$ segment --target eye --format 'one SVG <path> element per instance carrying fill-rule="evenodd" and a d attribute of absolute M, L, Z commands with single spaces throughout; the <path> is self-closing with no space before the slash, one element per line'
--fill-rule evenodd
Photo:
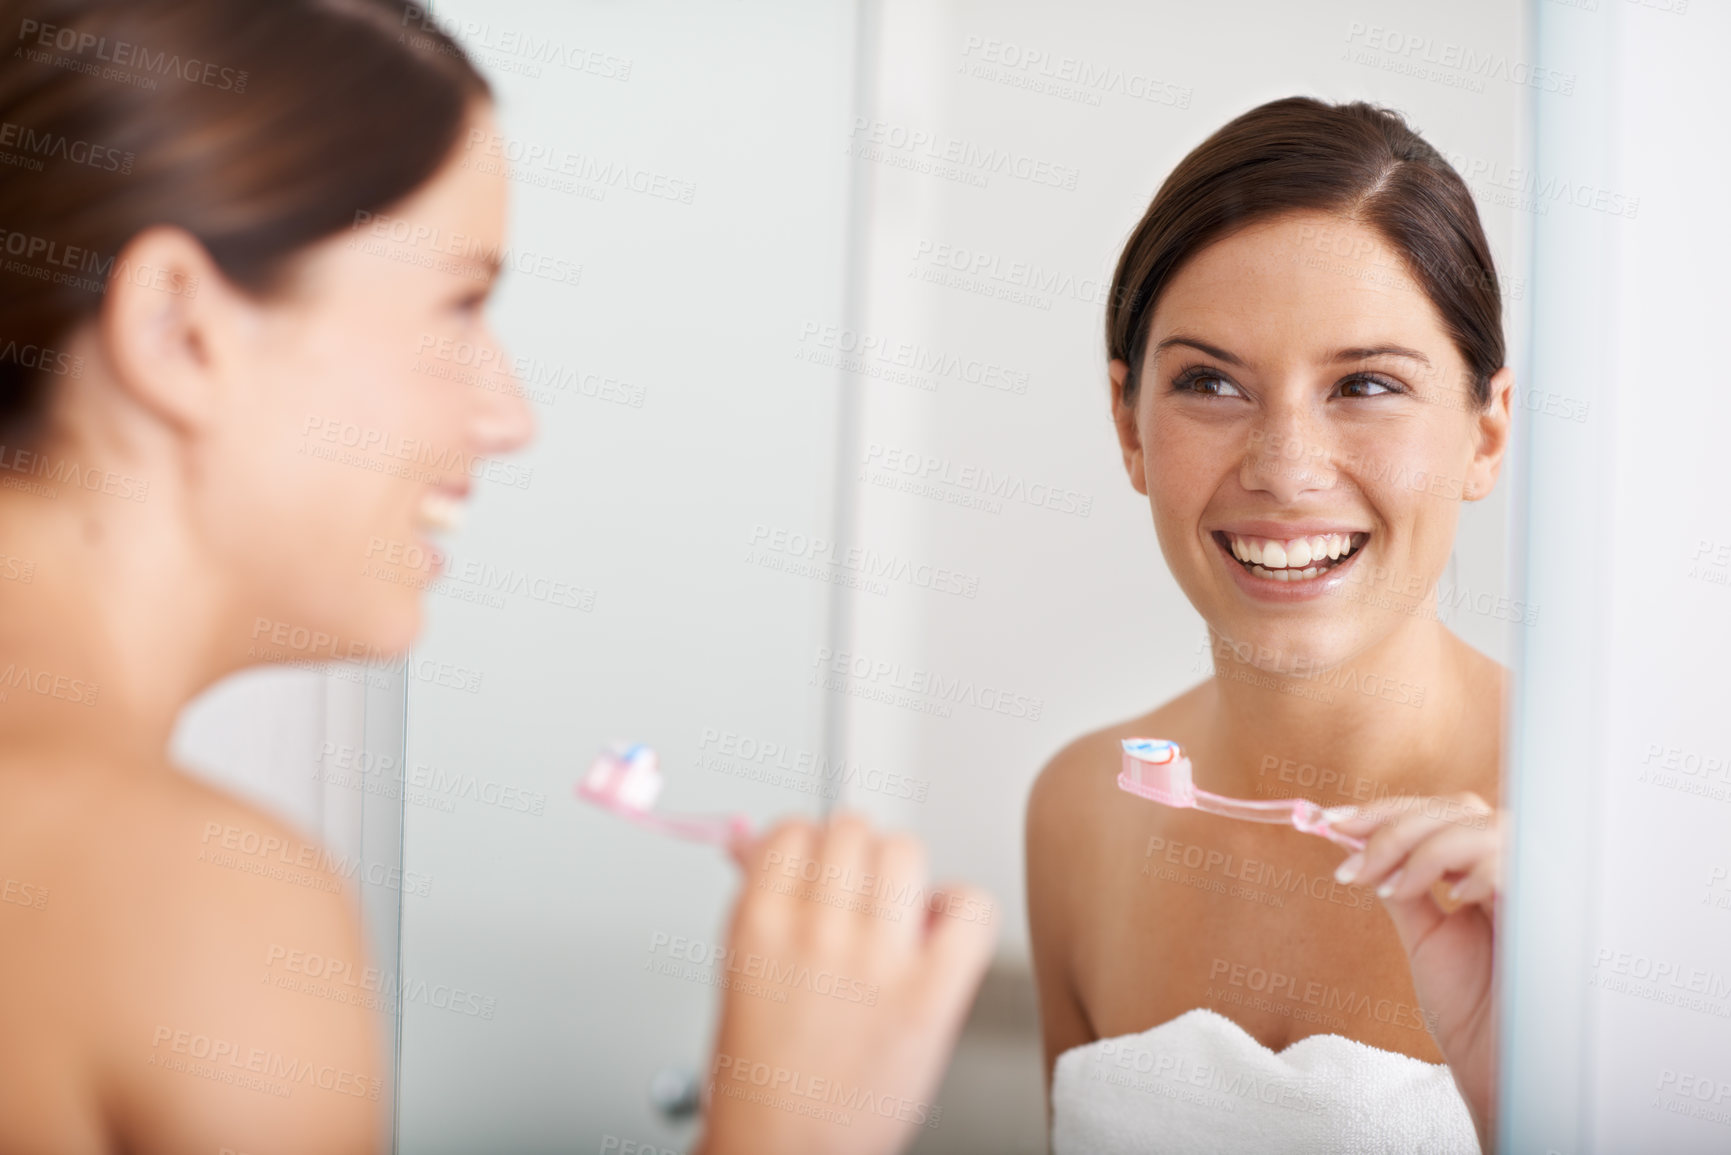
<path fill-rule="evenodd" d="M 1174 392 L 1190 392 L 1204 396 L 1243 396 L 1237 385 L 1216 370 L 1201 365 L 1181 372 L 1173 379 L 1172 388 Z"/>
<path fill-rule="evenodd" d="M 1344 380 L 1339 384 L 1340 395 L 1347 397 L 1366 397 L 1405 393 L 1409 391 L 1397 382 L 1375 374 L 1358 374 Z"/>

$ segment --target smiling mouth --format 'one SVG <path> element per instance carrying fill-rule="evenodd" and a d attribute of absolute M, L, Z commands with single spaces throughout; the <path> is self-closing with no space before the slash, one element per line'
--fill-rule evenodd
<path fill-rule="evenodd" d="M 424 495 L 415 512 L 416 529 L 434 535 L 454 534 L 462 528 L 467 511 L 462 496 L 448 491 L 434 491 Z"/>
<path fill-rule="evenodd" d="M 1315 535 L 1283 540 L 1233 534 L 1215 530 L 1212 535 L 1224 551 L 1246 570 L 1258 578 L 1286 582 L 1301 582 L 1315 579 L 1348 562 L 1367 542 L 1370 535 L 1364 532 Z"/>

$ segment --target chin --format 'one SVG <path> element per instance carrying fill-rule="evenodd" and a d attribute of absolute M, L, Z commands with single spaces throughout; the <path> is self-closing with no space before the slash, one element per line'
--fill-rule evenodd
<path fill-rule="evenodd" d="M 1356 621 L 1323 613 L 1305 614 L 1309 620 L 1296 620 L 1289 615 L 1284 621 L 1274 621 L 1265 616 L 1224 615 L 1208 620 L 1217 639 L 1213 644 L 1215 661 L 1239 660 L 1267 673 L 1303 676 L 1348 662 L 1361 647 L 1363 633 Z"/>
<path fill-rule="evenodd" d="M 284 616 L 283 621 L 315 624 L 285 627 L 274 622 L 270 634 L 258 640 L 270 643 L 275 656 L 303 662 L 351 661 L 365 664 L 385 661 L 406 652 L 414 643 L 424 622 L 420 592 L 405 587 L 388 591 L 385 597 L 370 583 L 367 589 L 350 591 L 354 596 L 335 606 L 329 603 Z"/>
<path fill-rule="evenodd" d="M 376 613 L 357 625 L 355 636 L 364 641 L 372 654 L 379 657 L 395 656 L 407 652 L 418 639 L 424 624 L 424 611 L 421 593 L 413 591 L 412 596 L 379 607 Z"/>

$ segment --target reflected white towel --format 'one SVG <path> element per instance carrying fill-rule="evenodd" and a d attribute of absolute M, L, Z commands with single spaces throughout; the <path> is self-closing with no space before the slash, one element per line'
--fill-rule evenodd
<path fill-rule="evenodd" d="M 1448 1068 L 1330 1034 L 1311 1035 L 1275 1053 L 1231 1020 L 1207 1008 L 1197 1008 L 1140 1034 L 1102 1040 L 1065 1051 L 1056 1061 L 1053 1088 L 1053 1155 L 1232 1152 L 1283 1153 L 1424 1153 L 1428 1155 L 1480 1155 L 1470 1115 Z"/>

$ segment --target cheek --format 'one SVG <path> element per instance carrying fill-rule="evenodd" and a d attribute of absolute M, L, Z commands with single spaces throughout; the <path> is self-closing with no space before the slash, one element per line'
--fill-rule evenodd
<path fill-rule="evenodd" d="M 1353 478 L 1413 569 L 1420 577 L 1433 577 L 1443 566 L 1451 549 L 1459 516 L 1461 492 L 1465 481 L 1456 439 L 1443 430 L 1418 426 L 1408 430 L 1380 430 L 1377 435 L 1357 438 L 1353 450 Z"/>
<path fill-rule="evenodd" d="M 462 385 L 439 374 L 440 366 L 418 355 L 427 337 L 426 325 L 417 327 L 396 318 L 369 318 L 365 330 L 350 328 L 327 331 L 301 355 L 293 375 L 279 374 L 279 413 L 298 430 L 309 428 L 328 445 L 343 448 L 352 466 L 358 458 L 362 464 L 346 471 L 359 490 L 370 487 L 361 477 L 369 474 L 375 486 L 405 490 L 425 486 L 433 451 L 457 444 L 462 420 Z"/>
<path fill-rule="evenodd" d="M 1150 420 L 1145 427 L 1144 471 L 1157 541 L 1168 566 L 1183 588 L 1190 589 L 1188 575 L 1208 562 L 1198 562 L 1199 552 L 1210 548 L 1200 535 L 1199 525 L 1212 497 L 1220 491 L 1227 476 L 1239 465 L 1234 447 L 1241 443 L 1230 431 L 1177 420 L 1168 415 Z"/>
<path fill-rule="evenodd" d="M 378 608 L 377 603 L 398 601 L 406 589 L 366 580 L 365 568 L 382 543 L 413 544 L 412 515 L 416 489 L 408 406 L 398 383 L 383 371 L 391 364 L 358 348 L 337 352 L 315 343 L 296 354 L 288 351 L 251 379 L 247 435 L 230 443 L 224 455 L 228 497 L 221 514 L 238 563 L 253 569 L 256 582 L 283 611 L 325 621 L 345 605 Z M 399 377 L 405 372 L 400 359 L 394 365 Z"/>
<path fill-rule="evenodd" d="M 1439 575 L 1453 547 L 1459 520 L 1458 482 L 1453 483 L 1456 487 L 1452 492 L 1442 486 L 1449 481 L 1444 473 L 1436 475 L 1438 487 L 1434 493 L 1428 485 L 1422 489 L 1416 487 L 1401 496 L 1403 512 L 1408 524 L 1414 564 L 1433 577 Z"/>
<path fill-rule="evenodd" d="M 352 355 L 320 355 L 318 351 L 281 366 L 269 377 L 267 402 L 277 427 L 289 434 L 298 487 L 305 497 L 298 503 L 312 513 L 317 506 L 325 516 L 344 517 L 344 510 L 331 507 L 336 495 L 347 492 L 357 507 L 372 504 L 361 496 L 390 488 L 391 473 L 379 467 L 386 463 L 388 450 L 403 437 L 400 407 L 391 405 L 370 358 Z M 294 495 L 286 490 L 281 496 L 292 501 Z"/>
<path fill-rule="evenodd" d="M 1242 435 L 1229 427 L 1213 427 L 1190 422 L 1156 411 L 1144 425 L 1144 474 L 1157 523 L 1194 523 L 1225 479 L 1239 465 L 1242 448 Z"/>
<path fill-rule="evenodd" d="M 1343 448 L 1349 475 L 1380 506 L 1415 525 L 1433 523 L 1440 513 L 1447 519 L 1458 507 L 1466 477 L 1463 461 L 1471 457 L 1470 449 L 1454 429 L 1416 423 L 1406 426 L 1358 429 Z"/>

